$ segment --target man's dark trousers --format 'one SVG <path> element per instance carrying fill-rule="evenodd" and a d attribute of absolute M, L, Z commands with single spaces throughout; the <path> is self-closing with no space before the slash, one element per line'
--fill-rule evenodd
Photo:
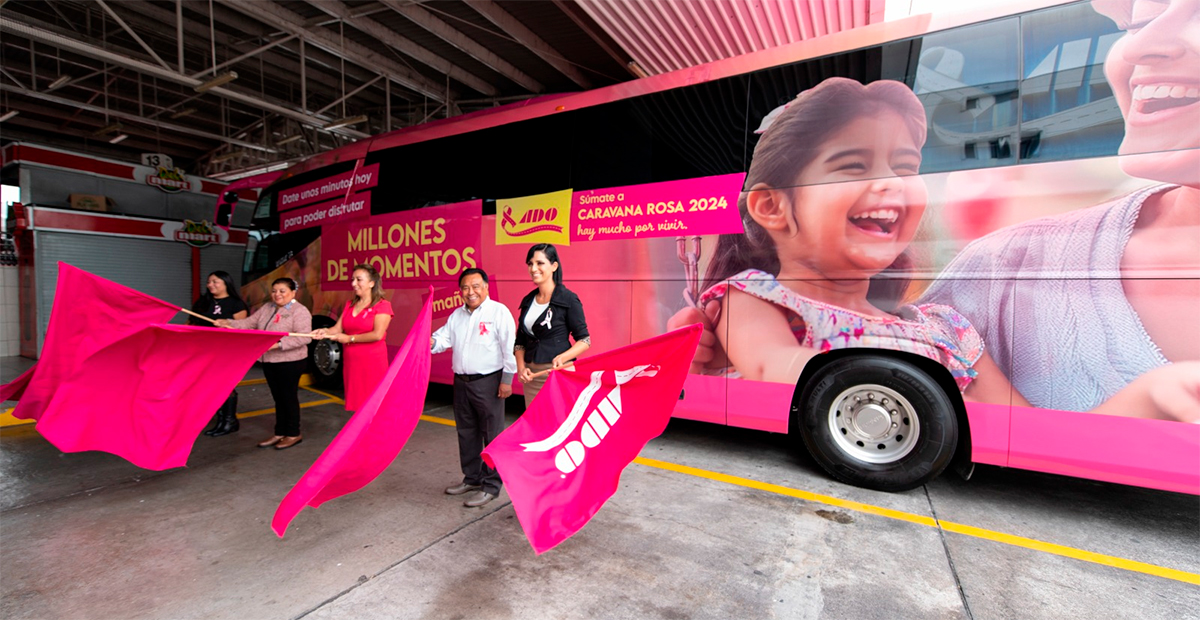
<path fill-rule="evenodd" d="M 501 370 L 487 375 L 455 375 L 453 387 L 453 406 L 458 438 L 461 465 L 464 476 L 464 483 L 481 486 L 484 492 L 498 495 L 502 484 L 499 474 L 484 463 L 480 453 L 504 428 L 504 400 L 498 397 L 502 376 Z"/>

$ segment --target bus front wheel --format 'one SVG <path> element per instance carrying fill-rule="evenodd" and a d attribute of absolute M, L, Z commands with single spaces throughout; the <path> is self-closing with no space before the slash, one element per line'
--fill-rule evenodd
<path fill-rule="evenodd" d="M 805 446 L 822 468 L 838 480 L 858 486 L 886 491 L 901 491 L 918 487 L 939 475 L 951 462 L 958 440 L 958 425 L 953 404 L 937 382 L 916 366 L 903 360 L 880 356 L 856 356 L 835 361 L 819 371 L 808 384 L 798 408 L 799 427 Z"/>
<path fill-rule="evenodd" d="M 342 345 L 332 340 L 312 340 L 309 345 L 309 369 L 314 385 L 326 388 L 336 388 L 341 387 L 343 379 L 342 365 L 343 361 L 343 352 Z M 332 327 L 335 323 L 332 319 L 322 316 L 313 318 L 313 329 Z"/>

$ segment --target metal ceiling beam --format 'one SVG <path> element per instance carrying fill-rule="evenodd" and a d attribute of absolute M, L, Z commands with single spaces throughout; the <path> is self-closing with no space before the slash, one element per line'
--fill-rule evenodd
<path fill-rule="evenodd" d="M 108 5 L 104 0 L 95 0 L 95 2 L 119 24 L 147 53 L 163 67 L 169 70 L 170 66 L 112 9 Z"/>
<path fill-rule="evenodd" d="M 0 15 L 0 31 L 14 34 L 34 40 L 51 44 L 67 50 L 147 74 L 155 76 L 191 87 L 201 85 L 202 81 L 175 72 L 141 60 L 126 56 L 65 37 Z M 331 119 L 316 117 L 224 87 L 214 87 L 207 92 L 317 126 L 322 126 Z M 368 137 L 368 134 L 342 128 L 334 131 L 357 138 Z"/>
<path fill-rule="evenodd" d="M 174 23 L 175 13 L 163 9 L 145 0 L 126 0 L 117 4 L 114 8 L 125 13 L 125 18 L 131 23 L 141 26 L 145 29 L 163 27 L 159 22 Z M 263 54 L 262 58 L 266 64 L 286 74 L 300 74 L 300 62 L 293 59 L 293 55 L 298 56 L 298 51 L 290 47 L 290 41 L 282 42 L 278 47 L 286 54 Z M 339 82 L 321 73 L 311 72 L 307 75 L 311 86 L 314 81 L 329 89 L 327 94 L 334 96 L 341 91 Z M 239 53 L 244 53 L 255 49 L 243 42 L 235 41 L 232 36 L 219 32 L 215 32 L 217 43 Z M 250 34 L 261 39 L 268 39 L 270 34 L 264 26 L 239 15 L 233 15 L 236 28 L 244 30 L 256 24 L 260 27 Z M 200 41 L 207 42 L 210 34 L 207 26 L 185 19 L 183 24 L 185 32 Z M 309 60 L 332 71 L 338 71 L 336 64 L 321 61 L 310 54 Z M 219 15 L 219 19 L 224 20 L 229 19 L 230 15 Z M 207 46 L 200 56 L 207 58 Z"/>
<path fill-rule="evenodd" d="M 90 132 L 107 124 L 102 118 L 87 116 L 75 116 L 55 107 L 48 106 L 36 100 L 14 99 L 10 98 L 7 107 L 29 113 L 18 116 L 6 123 L 21 121 L 30 127 L 36 123 L 39 128 L 44 128 L 57 135 L 71 136 L 71 131 L 63 131 L 61 126 L 34 120 L 32 116 L 40 116 L 75 123 L 84 127 L 78 129 L 81 136 L 90 136 Z M 188 137 L 181 134 L 174 134 L 166 137 L 166 141 L 177 147 L 195 150 L 200 149 L 208 149 L 212 147 L 212 140 Z M 131 138 L 145 138 L 151 140 L 163 137 L 154 127 L 148 128 L 131 124 L 123 126 L 120 132 L 129 134 Z M 112 136 L 105 136 L 105 140 Z M 101 138 L 92 138 L 97 141 Z"/>
<path fill-rule="evenodd" d="M 323 0 L 307 0 L 310 4 L 329 15 L 337 18 L 357 29 L 379 40 L 385 44 L 429 66 L 472 89 L 489 96 L 494 96 L 499 92 L 494 86 L 427 49 L 400 35 L 395 31 L 375 20 L 356 15 L 345 5 L 340 2 L 330 2 Z"/>
<path fill-rule="evenodd" d="M 15 117 L 5 128 L 5 138 L 16 142 L 28 142 L 42 146 L 62 148 L 74 152 L 84 150 L 88 153 L 123 161 L 130 160 L 133 152 L 160 152 L 178 159 L 192 160 L 195 156 L 195 150 L 186 150 L 166 142 L 147 140 L 133 136 L 118 145 L 110 145 L 106 141 L 92 140 L 82 137 L 61 133 L 53 124 L 25 119 L 18 125 Z"/>
<path fill-rule="evenodd" d="M 500 57 L 421 6 L 396 0 L 382 0 L 382 4 L 395 11 L 500 74 L 532 92 L 539 93 L 544 91 L 544 86 L 535 79 Z"/>
<path fill-rule="evenodd" d="M 468 0 L 467 4 L 496 26 L 526 47 L 583 89 L 591 89 L 591 83 L 580 70 L 569 62 L 548 44 L 492 0 Z"/>
<path fill-rule="evenodd" d="M 152 126 L 165 130 L 233 144 L 247 148 L 275 153 L 277 149 L 184 126 L 156 120 L 149 120 L 137 114 L 110 109 L 65 98 L 11 86 L 0 84 L 0 92 L 11 93 L 91 112 L 108 115 L 109 117 Z"/>
<path fill-rule="evenodd" d="M 281 44 L 285 43 L 298 37 L 298 35 L 291 34 L 268 43 L 260 47 L 218 64 L 210 68 L 204 69 L 191 75 L 191 77 L 198 78 L 209 72 L 215 72 L 241 61 L 260 54 Z"/>
<path fill-rule="evenodd" d="M 297 34 L 309 43 L 316 45 L 332 53 L 342 55 L 349 61 L 383 74 L 404 86 L 438 101 L 442 101 L 446 98 L 439 85 L 394 61 L 358 43 L 351 41 L 341 41 L 330 33 L 310 30 L 304 27 L 304 18 L 272 2 L 237 2 L 233 0 L 218 0 L 227 6 L 291 34 Z"/>

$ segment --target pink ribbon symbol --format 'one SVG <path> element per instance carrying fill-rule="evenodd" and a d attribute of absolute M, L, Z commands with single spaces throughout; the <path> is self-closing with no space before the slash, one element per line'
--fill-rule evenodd
<path fill-rule="evenodd" d="M 505 206 L 503 211 L 502 220 L 502 228 L 509 229 L 514 227 L 518 224 L 512 217 L 512 208 L 509 206 Z"/>
<path fill-rule="evenodd" d="M 480 330 L 479 334 L 482 335 L 480 336 L 488 334 L 488 329 L 486 325 L 487 324 L 482 322 L 479 324 Z"/>

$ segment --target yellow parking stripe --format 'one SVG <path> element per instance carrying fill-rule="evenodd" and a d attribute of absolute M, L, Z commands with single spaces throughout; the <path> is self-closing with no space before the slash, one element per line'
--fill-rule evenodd
<path fill-rule="evenodd" d="M 303 389 L 325 396 L 324 400 L 301 403 L 302 408 L 310 407 L 328 404 L 344 404 L 344 400 L 325 392 L 301 385 Z M 0 415 L 0 428 L 14 426 L 34 424 L 34 420 L 17 419 L 11 415 L 15 407 L 3 411 Z M 257 416 L 275 412 L 274 408 L 238 413 L 238 419 Z M 264 379 L 250 379 L 238 383 L 239 387 L 266 383 Z"/>
<path fill-rule="evenodd" d="M 633 462 L 640 465 L 796 498 L 929 527 L 940 527 L 946 531 L 1041 552 L 1197 585 L 1200 585 L 1200 574 L 1194 573 L 1108 555 L 952 522 L 938 520 L 927 516 L 915 514 L 740 477 L 638 456 Z M 421 420 L 448 426 L 456 426 L 453 420 L 434 416 L 422 415 Z"/>
<path fill-rule="evenodd" d="M 4 410 L 0 415 L 0 428 L 11 426 L 34 423 L 32 420 L 28 420 L 18 419 L 12 416 L 12 412 L 16 409 L 14 407 Z"/>
<path fill-rule="evenodd" d="M 329 398 L 329 399 L 300 403 L 300 408 L 306 408 L 329 404 L 344 404 L 343 400 L 335 398 Z M 263 409 L 239 413 L 237 416 L 240 419 L 275 413 L 276 408 Z"/>
<path fill-rule="evenodd" d="M 344 404 L 344 400 L 320 390 L 315 389 L 311 387 L 301 386 L 305 390 L 321 395 L 338 403 Z"/>
<path fill-rule="evenodd" d="M 646 466 L 793 497 L 931 527 L 940 527 L 946 531 L 1037 551 L 1197 585 L 1200 585 L 1200 574 L 1193 573 L 1108 555 L 1091 552 L 1075 548 L 956 523 L 936 520 L 930 517 L 894 510 L 753 480 L 652 459 L 639 457 L 633 462 Z"/>
<path fill-rule="evenodd" d="M 739 477 L 642 457 L 637 457 L 634 462 L 643 465 L 716 481 L 755 489 L 866 513 L 928 526 L 935 526 L 937 521 L 933 518 L 862 503 Z"/>

